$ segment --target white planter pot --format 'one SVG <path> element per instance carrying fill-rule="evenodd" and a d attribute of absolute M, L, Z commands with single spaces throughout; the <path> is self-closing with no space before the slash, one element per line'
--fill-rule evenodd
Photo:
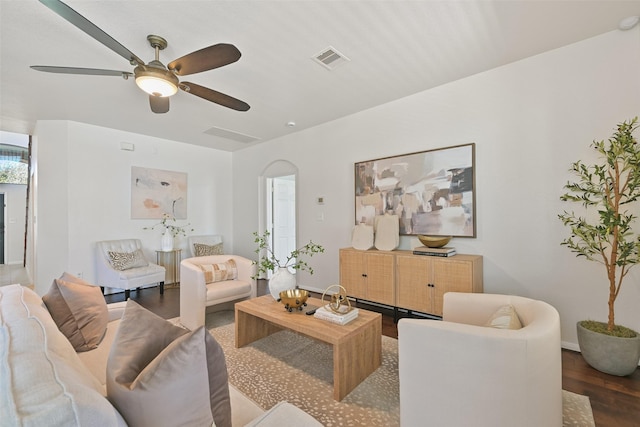
<path fill-rule="evenodd" d="M 161 241 L 161 250 L 164 251 L 169 251 L 173 250 L 174 242 L 174 237 L 170 232 L 166 231 L 162 236 Z"/>
<path fill-rule="evenodd" d="M 276 300 L 280 299 L 279 295 L 282 291 L 296 288 L 296 277 L 286 268 L 278 268 L 269 280 L 269 290 L 272 296 Z"/>

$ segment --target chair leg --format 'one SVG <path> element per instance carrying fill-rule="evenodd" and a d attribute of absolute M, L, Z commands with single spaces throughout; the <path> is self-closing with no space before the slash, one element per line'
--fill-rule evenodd
<path fill-rule="evenodd" d="M 129 289 L 125 289 L 125 301 L 127 301 L 129 299 L 130 295 L 130 291 Z"/>
<path fill-rule="evenodd" d="M 160 288 L 160 294 L 163 295 L 164 293 L 164 281 L 162 281 L 159 286 Z"/>

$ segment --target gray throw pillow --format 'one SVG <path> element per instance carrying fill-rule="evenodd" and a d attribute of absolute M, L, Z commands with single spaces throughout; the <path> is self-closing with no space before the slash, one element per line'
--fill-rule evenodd
<path fill-rule="evenodd" d="M 103 295 L 100 288 L 65 272 L 60 279 L 55 279 L 47 293 L 42 298 L 48 310 L 59 329 L 67 338 L 77 352 L 82 352 L 95 349 L 102 340 L 106 331 L 108 322 L 108 309 Z"/>
<path fill-rule="evenodd" d="M 129 299 L 109 356 L 107 366 L 107 395 L 129 425 L 196 425 L 200 426 L 211 425 L 213 421 L 217 427 L 231 427 L 231 412 L 227 369 L 222 347 L 203 326 L 191 332 L 173 324 L 150 312 L 133 301 Z"/>

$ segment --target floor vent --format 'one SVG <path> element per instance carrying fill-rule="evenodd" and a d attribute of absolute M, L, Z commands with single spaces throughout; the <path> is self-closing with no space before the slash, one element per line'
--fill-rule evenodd
<path fill-rule="evenodd" d="M 311 58 L 326 68 L 332 70 L 338 66 L 350 60 L 344 55 L 331 46 L 329 46 Z"/>

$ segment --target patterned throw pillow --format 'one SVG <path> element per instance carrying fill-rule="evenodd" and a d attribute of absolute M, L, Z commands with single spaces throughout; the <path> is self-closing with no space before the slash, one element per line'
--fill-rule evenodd
<path fill-rule="evenodd" d="M 219 243 L 214 245 L 208 245 L 200 243 L 194 243 L 194 253 L 196 257 L 202 256 L 217 255 L 223 255 L 223 243 Z"/>
<path fill-rule="evenodd" d="M 223 263 L 209 264 L 205 264 L 199 266 L 204 273 L 205 277 L 205 283 L 210 283 L 228 280 L 232 280 L 237 279 L 238 276 L 236 263 L 233 259 L 229 259 L 229 260 Z"/>
<path fill-rule="evenodd" d="M 127 269 L 139 267 L 143 267 L 148 266 L 148 262 L 140 249 L 137 249 L 133 252 L 122 252 L 108 251 L 110 262 L 114 269 L 122 271 Z"/>

